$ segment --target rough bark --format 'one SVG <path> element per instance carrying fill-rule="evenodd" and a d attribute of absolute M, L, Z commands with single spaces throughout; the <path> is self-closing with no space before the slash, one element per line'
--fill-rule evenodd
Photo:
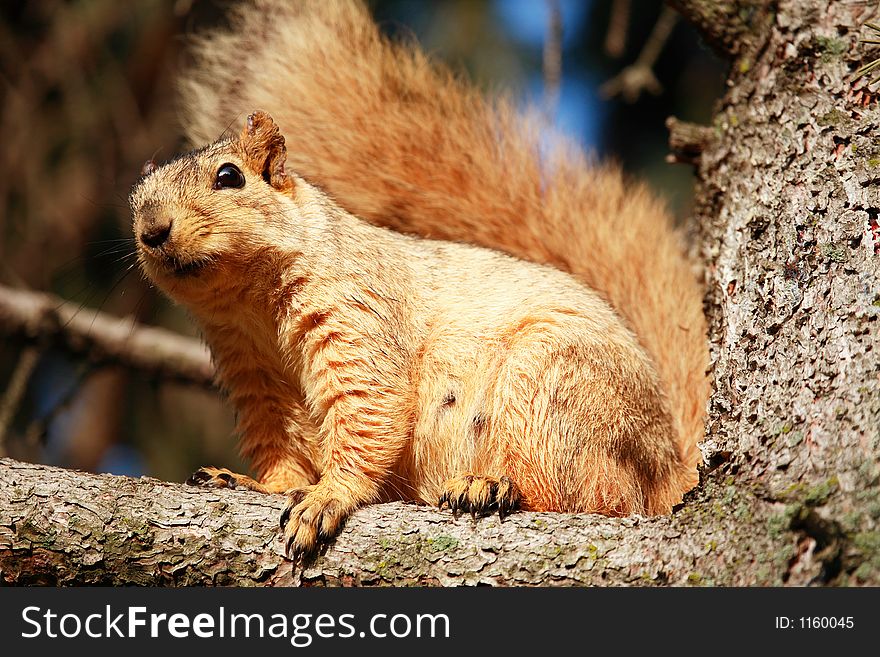
<path fill-rule="evenodd" d="M 355 514 L 340 537 L 301 574 L 303 583 L 316 584 L 809 584 L 880 584 L 880 331 L 880 267 L 880 152 L 876 96 L 850 74 L 868 56 L 859 40 L 861 26 L 875 12 L 875 3 L 792 0 L 743 14 L 739 3 L 713 3 L 717 13 L 706 14 L 699 2 L 676 2 L 688 18 L 740 43 L 720 50 L 738 55 L 709 140 L 704 130 L 682 136 L 683 152 L 697 164 L 696 243 L 706 266 L 714 390 L 704 451 L 707 464 L 701 484 L 672 516 L 648 519 L 520 513 L 499 524 L 497 518 L 452 521 L 448 513 L 399 504 L 373 506 Z M 296 583 L 300 577 L 282 557 L 276 535 L 283 498 L 240 491 L 203 491 L 160 482 L 81 474 L 6 461 L 0 461 L 0 566 L 4 582 L 217 584 Z"/>
<path fill-rule="evenodd" d="M 677 10 L 698 29 L 707 43 L 723 56 L 733 56 L 752 50 L 764 42 L 768 26 L 772 23 L 774 16 L 773 8 L 776 3 L 772 0 L 668 0 L 668 4 Z"/>
<path fill-rule="evenodd" d="M 864 22 L 877 19 L 875 3 L 790 0 L 778 3 L 765 43 L 733 65 L 728 92 L 721 102 L 714 125 L 717 137 L 699 158 L 696 223 L 707 273 L 714 390 L 704 451 L 712 464 L 722 464 L 712 479 L 728 476 L 735 490 L 758 489 L 765 503 L 776 510 L 766 523 L 755 523 L 751 508 L 741 510 L 754 533 L 772 540 L 758 562 L 785 565 L 776 575 L 789 582 L 880 583 L 880 467 L 880 333 L 877 321 L 880 310 L 880 232 L 876 226 L 880 209 L 880 150 L 876 96 L 851 74 L 869 54 L 859 40 Z M 720 500 L 726 512 L 741 512 Z M 756 573 L 755 582 L 767 580 Z"/>
<path fill-rule="evenodd" d="M 453 585 L 712 584 L 711 572 L 721 569 L 737 575 L 726 583 L 750 583 L 749 556 L 737 547 L 748 542 L 760 546 L 750 535 L 750 526 L 714 507 L 684 509 L 672 517 L 614 519 L 588 515 L 517 513 L 500 521 L 497 517 L 453 519 L 451 513 L 400 503 L 374 505 L 356 513 L 327 551 L 301 570 L 284 557 L 277 523 L 286 498 L 236 490 L 211 490 L 152 480 L 90 474 L 0 459 L 0 584 L 292 585 Z M 706 496 L 752 507 L 756 501 L 749 492 L 709 484 Z"/>

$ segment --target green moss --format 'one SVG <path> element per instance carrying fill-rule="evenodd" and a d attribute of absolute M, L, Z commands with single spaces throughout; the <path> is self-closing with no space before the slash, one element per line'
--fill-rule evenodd
<path fill-rule="evenodd" d="M 880 158 L 874 157 L 867 159 L 867 163 L 869 167 L 874 168 L 880 166 Z"/>
<path fill-rule="evenodd" d="M 802 482 L 797 482 L 790 485 L 776 494 L 776 499 L 795 502 L 789 511 L 789 517 L 793 517 L 794 512 L 799 512 L 798 506 L 804 505 L 812 507 L 825 504 L 838 487 L 839 482 L 835 475 L 826 480 L 811 486 Z"/>
<path fill-rule="evenodd" d="M 784 546 L 778 551 L 776 555 L 776 559 L 780 565 L 786 565 L 797 555 L 797 551 L 794 546 L 789 544 Z"/>
<path fill-rule="evenodd" d="M 843 529 L 848 532 L 854 532 L 861 526 L 863 515 L 861 512 L 853 510 L 843 514 L 840 518 L 840 522 Z"/>
<path fill-rule="evenodd" d="M 880 531 L 875 531 L 871 532 L 861 532 L 854 535 L 852 541 L 853 545 L 863 554 L 868 555 L 876 555 L 880 556 Z"/>
<path fill-rule="evenodd" d="M 771 567 L 767 564 L 760 564 L 755 571 L 757 582 L 762 583 L 768 582 L 771 578 Z"/>
<path fill-rule="evenodd" d="M 835 126 L 840 124 L 847 118 L 845 113 L 835 108 L 834 108 L 817 119 L 818 126 Z"/>
<path fill-rule="evenodd" d="M 872 580 L 877 578 L 877 573 L 880 572 L 880 531 L 859 532 L 852 536 L 852 545 L 861 556 L 862 561 L 856 569 L 854 573 L 855 577 L 862 581 Z"/>
<path fill-rule="evenodd" d="M 714 552 L 717 548 L 717 541 L 713 540 L 709 540 L 705 545 L 705 549 L 709 552 Z"/>
<path fill-rule="evenodd" d="M 694 586 L 699 586 L 703 583 L 703 578 L 701 574 L 697 572 L 693 572 L 688 575 L 687 580 L 688 584 Z"/>
<path fill-rule="evenodd" d="M 841 39 L 831 37 L 817 36 L 814 41 L 816 48 L 820 54 L 820 58 L 823 63 L 828 63 L 837 59 L 847 51 L 847 43 Z"/>
<path fill-rule="evenodd" d="M 793 499 L 802 495 L 803 491 L 806 490 L 806 484 L 800 482 L 796 482 L 791 484 L 781 491 L 776 495 L 777 499 L 785 500 L 789 499 Z"/>
<path fill-rule="evenodd" d="M 551 559 L 555 560 L 563 554 L 563 549 L 559 544 L 555 545 L 547 546 L 542 552 L 545 556 Z"/>
<path fill-rule="evenodd" d="M 793 431 L 787 436 L 786 444 L 790 447 L 795 447 L 803 441 L 803 433 L 800 431 Z"/>
<path fill-rule="evenodd" d="M 432 552 L 444 551 L 456 548 L 459 542 L 457 538 L 446 536 L 438 536 L 440 537 L 427 539 L 427 543 Z"/>
<path fill-rule="evenodd" d="M 786 436 L 791 433 L 793 429 L 793 425 L 789 422 L 785 422 L 769 432 L 769 436 L 768 447 L 772 447 L 780 436 Z"/>
<path fill-rule="evenodd" d="M 721 496 L 721 500 L 724 504 L 728 505 L 732 504 L 736 497 L 738 492 L 736 486 L 730 485 L 731 486 L 726 486 L 723 495 Z"/>
<path fill-rule="evenodd" d="M 738 67 L 740 73 L 743 74 L 747 73 L 751 69 L 752 63 L 748 58 L 745 57 L 740 60 Z"/>
<path fill-rule="evenodd" d="M 810 506 L 818 506 L 826 503 L 833 493 L 837 490 L 839 482 L 836 476 L 832 477 L 821 483 L 811 487 L 806 490 L 803 498 L 805 503 Z"/>
<path fill-rule="evenodd" d="M 869 580 L 874 573 L 875 569 L 871 564 L 867 563 L 862 563 L 853 573 L 856 579 L 862 582 Z"/>
<path fill-rule="evenodd" d="M 807 511 L 803 504 L 799 503 L 794 503 L 788 505 L 779 513 L 768 518 L 767 525 L 768 534 L 772 539 L 777 539 L 790 530 L 793 524 L 797 519 L 802 517 Z"/>
<path fill-rule="evenodd" d="M 820 252 L 822 256 L 834 262 L 842 263 L 846 261 L 847 257 L 847 250 L 842 246 L 831 243 L 825 243 L 820 245 Z"/>

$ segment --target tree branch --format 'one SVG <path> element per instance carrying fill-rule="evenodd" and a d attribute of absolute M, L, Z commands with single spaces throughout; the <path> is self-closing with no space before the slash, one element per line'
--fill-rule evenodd
<path fill-rule="evenodd" d="M 704 150 L 710 146 L 715 138 L 714 129 L 710 127 L 682 121 L 671 116 L 666 119 L 666 126 L 669 131 L 669 145 L 672 152 L 667 157 L 667 162 L 674 163 L 696 164 Z"/>
<path fill-rule="evenodd" d="M 6 442 L 8 430 L 16 414 L 27 387 L 28 382 L 39 360 L 40 352 L 36 347 L 29 346 L 20 353 L 19 358 L 3 396 L 0 400 L 0 457 L 6 456 Z"/>
<path fill-rule="evenodd" d="M 767 533 L 766 526 L 780 516 L 777 503 L 709 478 L 693 500 L 671 517 L 614 519 L 600 516 L 545 513 L 516 513 L 500 522 L 497 517 L 453 519 L 450 513 L 403 503 L 373 505 L 357 512 L 325 553 L 301 571 L 284 557 L 277 523 L 286 498 L 238 490 L 203 489 L 153 480 L 88 474 L 0 458 L 0 584 L 271 585 L 376 585 L 721 584 L 764 584 L 781 582 L 789 562 L 776 556 L 787 555 L 798 540 L 797 516 L 784 516 L 777 532 Z"/>
<path fill-rule="evenodd" d="M 626 47 L 626 34 L 630 22 L 631 4 L 631 0 L 613 0 L 608 27 L 604 44 L 604 50 L 610 57 L 617 58 L 622 56 Z"/>
<path fill-rule="evenodd" d="M 547 0 L 548 14 L 549 12 L 546 37 L 543 52 L 543 68 L 545 113 L 550 123 L 554 123 L 554 119 L 558 105 L 562 75 L 562 49 L 563 27 L 561 10 L 558 0 Z"/>
<path fill-rule="evenodd" d="M 677 15 L 667 7 L 663 7 L 660 15 L 650 35 L 636 61 L 600 87 L 600 92 L 604 97 L 609 98 L 620 95 L 628 102 L 632 103 L 636 101 L 643 91 L 656 95 L 662 91 L 662 87 L 653 72 L 653 68 L 677 21 Z"/>
<path fill-rule="evenodd" d="M 118 318 L 98 311 L 82 308 L 53 296 L 0 286 L 0 334 L 21 338 L 32 343 L 59 345 L 70 353 L 87 358 L 99 364 L 119 364 L 159 377 L 188 382 L 207 387 L 212 386 L 213 368 L 207 348 L 195 339 L 184 337 L 164 329 L 139 325 L 130 319 Z"/>

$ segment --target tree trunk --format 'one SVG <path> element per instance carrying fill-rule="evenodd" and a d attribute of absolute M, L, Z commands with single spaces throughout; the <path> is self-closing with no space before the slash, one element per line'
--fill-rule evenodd
<path fill-rule="evenodd" d="M 873 3 L 792 0 L 776 3 L 709 3 L 681 0 L 675 3 L 720 51 L 736 59 L 712 130 L 695 130 L 673 123 L 673 145 L 697 166 L 696 239 L 706 270 L 714 391 L 710 404 L 703 481 L 671 517 L 614 519 L 584 515 L 518 513 L 507 519 L 452 519 L 450 513 L 401 504 L 376 505 L 357 512 L 328 550 L 300 572 L 283 558 L 277 535 L 283 498 L 240 491 L 208 491 L 154 481 L 90 475 L 0 460 L 0 573 L 5 583 L 282 584 L 654 584 L 692 585 L 880 584 L 880 359 L 880 279 L 880 145 L 874 139 L 880 118 L 866 78 L 854 82 L 852 73 L 867 56 L 863 22 L 877 19 Z"/>
<path fill-rule="evenodd" d="M 880 500 L 878 458 L 880 443 L 880 343 L 877 320 L 880 313 L 880 229 L 880 191 L 877 96 L 867 89 L 869 79 L 854 80 L 852 72 L 872 53 L 858 40 L 871 37 L 863 22 L 877 19 L 876 3 L 789 0 L 777 4 L 775 13 L 747 15 L 769 30 L 748 49 L 739 51 L 714 122 L 715 136 L 699 158 L 696 221 L 702 258 L 707 270 L 713 385 L 708 436 L 702 447 L 709 463 L 717 467 L 710 479 L 727 486 L 730 496 L 755 495 L 756 501 L 743 505 L 700 495 L 701 503 L 749 526 L 750 540 L 737 548 L 755 570 L 745 580 L 756 583 L 880 583 Z M 737 579 L 717 571 L 712 578 L 725 583 Z M 768 520 L 755 521 L 756 510 Z"/>

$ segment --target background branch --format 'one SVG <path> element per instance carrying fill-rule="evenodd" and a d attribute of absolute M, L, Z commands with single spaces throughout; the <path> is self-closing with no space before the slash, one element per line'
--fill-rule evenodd
<path fill-rule="evenodd" d="M 547 4 L 549 13 L 546 37 L 543 52 L 543 67 L 545 112 L 548 119 L 552 124 L 558 104 L 562 74 L 562 48 L 563 24 L 561 10 L 558 0 L 547 0 Z"/>
<path fill-rule="evenodd" d="M 636 61 L 631 65 L 627 67 L 616 76 L 601 86 L 600 92 L 604 97 L 609 98 L 620 95 L 629 103 L 635 102 L 642 92 L 646 91 L 654 95 L 661 93 L 662 87 L 653 72 L 653 68 L 677 21 L 677 15 L 670 9 L 664 6 L 658 19 L 650 35 Z"/>
<path fill-rule="evenodd" d="M 23 339 L 31 343 L 60 346 L 72 354 L 84 357 L 95 363 L 122 365 L 153 376 L 192 383 L 206 387 L 212 387 L 213 368 L 207 348 L 196 339 L 184 337 L 164 329 L 139 325 L 131 319 L 115 317 L 98 311 L 83 308 L 50 295 L 0 286 L 0 334 Z"/>
<path fill-rule="evenodd" d="M 630 21 L 631 0 L 613 0 L 610 13 L 609 24 L 604 43 L 604 49 L 607 54 L 614 58 L 618 58 L 622 56 L 626 47 L 626 36 Z"/>
<path fill-rule="evenodd" d="M 33 346 L 29 346 L 20 353 L 18 361 L 14 369 L 0 403 L 0 457 L 6 456 L 6 439 L 10 425 L 14 418 L 26 390 L 28 382 L 34 370 L 39 359 L 40 353 L 39 349 Z"/>

